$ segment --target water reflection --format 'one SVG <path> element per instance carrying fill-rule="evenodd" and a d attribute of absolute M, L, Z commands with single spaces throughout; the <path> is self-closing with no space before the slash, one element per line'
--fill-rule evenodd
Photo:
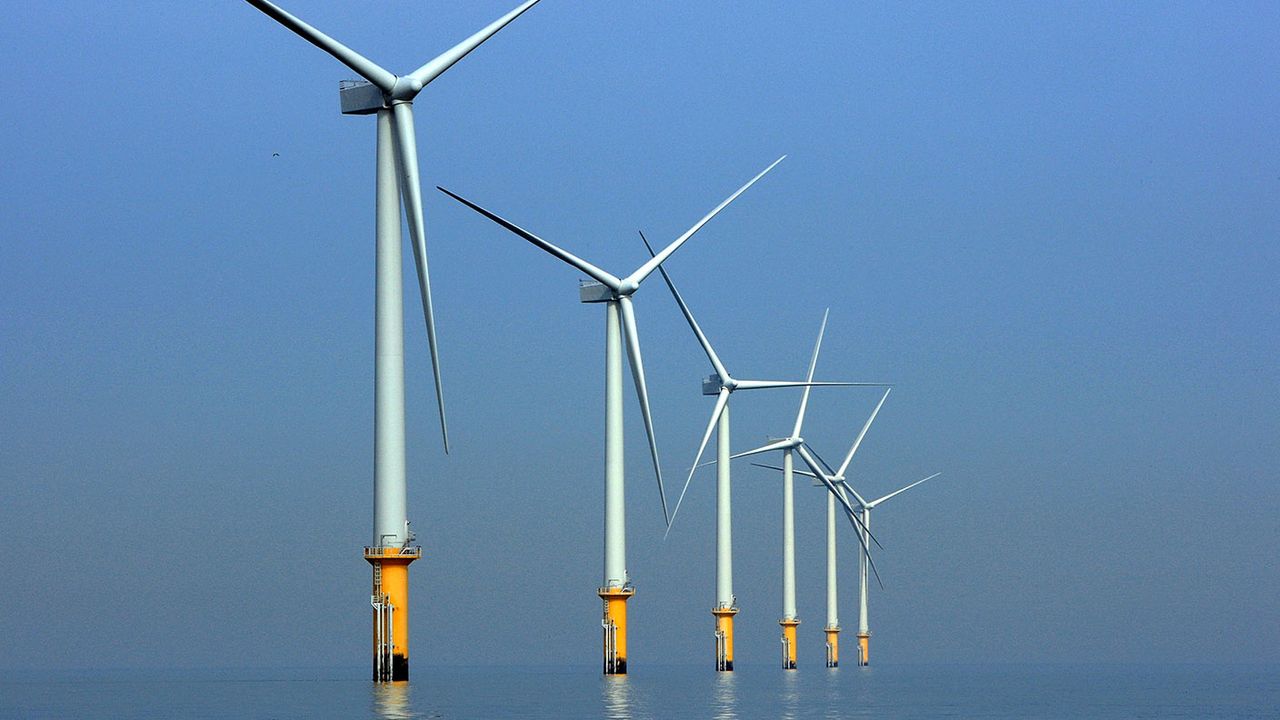
<path fill-rule="evenodd" d="M 781 694 L 781 713 L 780 717 L 784 720 L 794 720 L 798 717 L 797 712 L 799 701 L 799 671 L 795 670 L 783 671 L 783 678 Z"/>
<path fill-rule="evenodd" d="M 718 720 L 734 720 L 738 719 L 737 708 L 736 676 L 734 672 L 717 672 L 716 678 L 713 719 Z"/>
<path fill-rule="evenodd" d="M 602 689 L 605 713 L 605 717 L 611 720 L 631 720 L 634 716 L 634 709 L 635 699 L 627 675 L 612 675 L 602 677 L 603 682 Z"/>
<path fill-rule="evenodd" d="M 372 688 L 372 697 L 374 717 L 384 720 L 410 720 L 413 716 L 410 700 L 411 685 L 407 682 L 396 682 L 394 683 L 373 683 Z"/>
<path fill-rule="evenodd" d="M 825 688 L 826 692 L 825 704 L 826 710 L 824 716 L 830 720 L 838 720 L 849 717 L 849 712 L 858 710 L 845 705 L 842 691 L 843 685 L 841 678 L 841 668 L 826 668 Z M 847 667 L 844 672 L 848 674 Z"/>

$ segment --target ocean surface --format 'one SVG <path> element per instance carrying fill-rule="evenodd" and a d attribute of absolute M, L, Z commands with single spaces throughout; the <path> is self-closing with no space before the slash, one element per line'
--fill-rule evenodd
<path fill-rule="evenodd" d="M 377 686 L 365 679 L 363 669 L 325 670 L 219 670 L 158 673 L 115 671 L 69 673 L 60 678 L 42 678 L 29 673 L 0 675 L 0 719 L 245 718 L 266 719 L 453 718 L 878 718 L 1280 718 L 1280 667 L 1102 666 L 1025 665 L 1009 666 L 887 665 L 869 667 L 805 668 L 790 673 L 772 666 L 749 666 L 722 675 L 700 666 L 641 666 L 625 677 L 602 678 L 593 668 L 450 668 L 417 666 L 413 683 Z"/>

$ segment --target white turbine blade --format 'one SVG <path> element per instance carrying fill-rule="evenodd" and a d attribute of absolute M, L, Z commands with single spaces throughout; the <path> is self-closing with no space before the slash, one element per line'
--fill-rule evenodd
<path fill-rule="evenodd" d="M 822 324 L 815 344 L 806 378 L 807 383 L 811 384 L 829 313 L 829 307 L 824 313 Z M 802 399 L 796 419 L 791 437 L 799 437 L 803 422 L 811 387 L 805 386 Z"/>
<path fill-rule="evenodd" d="M 843 490 L 846 490 L 854 496 L 860 506 L 864 507 L 868 506 L 865 500 L 847 481 L 841 481 L 836 484 Z"/>
<path fill-rule="evenodd" d="M 878 572 L 877 568 L 870 552 L 867 549 L 866 553 L 866 557 L 869 566 L 881 590 L 884 590 L 884 584 Z M 866 546 L 865 540 L 861 543 L 865 548 Z"/>
<path fill-rule="evenodd" d="M 363 56 L 267 0 L 247 0 L 248 3 L 308 41 L 330 54 L 376 86 L 384 92 L 390 92 L 396 81 L 396 76 Z"/>
<path fill-rule="evenodd" d="M 808 382 L 802 381 L 781 381 L 737 380 L 735 390 L 763 389 L 774 388 L 801 387 L 885 387 L 888 383 L 876 382 L 841 382 L 819 381 Z"/>
<path fill-rule="evenodd" d="M 615 291 L 619 288 L 621 282 L 618 278 L 590 263 L 542 239 L 530 232 L 468 200 L 438 185 L 437 189 L 547 252 L 578 269 Z"/>
<path fill-rule="evenodd" d="M 781 471 L 785 471 L 784 467 L 758 463 L 751 463 L 752 466 Z M 817 479 L 817 475 L 811 472 L 802 470 L 797 470 L 793 469 L 793 473 L 795 474 Z"/>
<path fill-rule="evenodd" d="M 888 396 L 892 388 L 888 388 L 861 429 L 842 463 L 838 472 L 837 476 L 843 477 L 852 459 L 869 428 L 873 422 Z"/>
<path fill-rule="evenodd" d="M 659 270 L 662 276 L 679 307 L 707 356 L 722 383 L 729 378 L 728 372 L 720 360 L 703 332 L 700 328 L 682 297 L 676 288 L 665 268 L 659 266 Z M 651 256 L 655 256 L 654 251 L 641 230 L 640 235 Z"/>
<path fill-rule="evenodd" d="M 656 476 L 665 521 L 670 528 L 671 518 L 668 512 L 659 459 L 649 402 L 633 306 L 629 295 L 619 299 L 629 361 L 638 398 L 643 417 Z"/>
<path fill-rule="evenodd" d="M 434 319 L 426 250 L 424 216 L 420 185 L 412 107 L 410 103 L 398 103 L 393 106 L 393 117 L 397 141 L 396 145 L 398 164 L 400 171 L 400 190 L 409 226 L 426 326 L 445 453 L 449 453 L 449 444 L 439 355 Z"/>
<path fill-rule="evenodd" d="M 876 500 L 866 503 L 867 508 L 873 508 L 885 501 L 928 480 L 932 479 L 942 474 L 939 472 L 924 478 L 891 493 Z"/>
<path fill-rule="evenodd" d="M 821 464 L 830 477 L 834 480 L 837 476 L 833 474 L 835 472 L 830 465 L 809 443 L 805 442 L 804 444 L 813 455 Z"/>
<path fill-rule="evenodd" d="M 755 449 L 734 454 L 730 456 L 731 460 L 756 454 L 793 447 L 793 443 L 788 439 L 782 439 L 765 445 Z"/>
<path fill-rule="evenodd" d="M 699 462 L 720 417 L 727 405 L 730 394 L 729 388 L 722 388 L 719 392 L 712 414 L 696 455 L 695 459 L 675 507 L 671 515 L 671 523 L 673 524 L 691 480 L 699 466 Z M 669 534 L 670 528 L 669 524 L 667 532 Z"/>
<path fill-rule="evenodd" d="M 534 5 L 541 0 L 529 0 L 429 62 L 407 76 L 418 89 L 428 84 L 473 50 Z"/>
<path fill-rule="evenodd" d="M 786 157 L 785 154 L 762 171 L 735 192 L 695 224 L 691 228 L 625 279 L 627 283 L 639 284 L 647 277 L 686 241 L 722 210 L 761 178 Z"/>

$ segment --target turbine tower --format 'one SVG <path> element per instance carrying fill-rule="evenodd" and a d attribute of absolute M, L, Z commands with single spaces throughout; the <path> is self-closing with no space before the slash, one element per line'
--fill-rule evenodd
<path fill-rule="evenodd" d="M 364 547 L 364 557 L 372 565 L 373 649 L 373 677 L 376 682 L 408 680 L 408 565 L 422 555 L 407 521 L 405 455 L 401 199 L 408 221 L 432 364 L 442 438 L 446 454 L 449 444 L 426 253 L 424 220 L 412 104 L 420 90 L 538 1 L 529 0 L 408 75 L 395 75 L 267 0 L 246 0 L 251 5 L 334 57 L 367 80 L 340 84 L 341 111 L 345 114 L 376 115 L 376 233 L 374 532 L 372 545 Z"/>
<path fill-rule="evenodd" d="M 701 329 L 665 268 L 660 267 L 659 271 L 712 366 L 713 374 L 703 381 L 702 392 L 717 399 L 690 471 L 671 517 L 673 523 L 713 431 L 717 433 L 716 538 L 716 601 L 711 613 L 715 618 L 715 666 L 718 671 L 733 671 L 734 637 L 733 620 L 738 611 L 732 580 L 731 484 L 729 400 L 734 390 L 766 389 L 821 386 L 883 386 L 881 383 L 779 381 L 767 381 L 738 379 L 731 376 Z M 652 256 L 655 252 L 641 232 L 642 239 Z"/>
<path fill-rule="evenodd" d="M 635 592 L 626 568 L 625 543 L 622 372 L 622 338 L 625 333 L 629 363 L 647 434 L 665 521 L 670 525 L 649 404 L 632 298 L 644 280 L 687 240 L 734 200 L 783 160 L 783 155 L 736 191 L 675 240 L 629 275 L 620 278 L 548 242 L 470 201 L 443 188 L 438 189 L 510 231 L 589 276 L 595 281 L 580 284 L 580 300 L 584 303 L 604 303 L 606 312 L 605 361 L 605 470 L 604 583 L 596 590 L 603 602 L 603 670 L 605 674 L 625 674 L 627 670 L 627 638 L 626 603 Z"/>

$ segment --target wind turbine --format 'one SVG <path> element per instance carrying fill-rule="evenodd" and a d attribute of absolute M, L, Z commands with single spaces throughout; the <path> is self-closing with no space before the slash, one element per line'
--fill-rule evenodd
<path fill-rule="evenodd" d="M 604 603 L 602 623 L 605 674 L 625 674 L 627 670 L 626 601 L 635 593 L 625 563 L 625 538 L 622 373 L 622 337 L 625 333 L 629 363 L 645 426 L 665 521 L 670 524 L 649 403 L 632 299 L 644 280 L 704 225 L 784 159 L 785 155 L 776 160 L 722 202 L 675 240 L 629 275 L 622 277 L 615 276 L 466 199 L 443 188 L 438 189 L 548 253 L 588 275 L 596 282 L 580 283 L 580 301 L 584 303 L 604 303 L 606 308 L 605 377 L 605 466 L 604 583 L 597 591 Z"/>
<path fill-rule="evenodd" d="M 412 106 L 414 98 L 429 83 L 540 0 L 529 0 L 408 75 L 397 76 L 267 0 L 246 0 L 251 5 L 351 68 L 368 82 L 344 82 L 340 84 L 341 111 L 345 114 L 376 114 L 376 266 L 374 524 L 373 544 L 364 548 L 364 557 L 373 567 L 373 672 L 375 681 L 408 680 L 408 565 L 421 556 L 421 548 L 413 544 L 406 509 L 403 339 L 403 295 L 401 265 L 401 199 L 408 219 L 432 365 L 444 451 L 448 454 L 449 444 L 426 252 L 424 220 Z"/>
<path fill-rule="evenodd" d="M 859 630 L 858 634 L 860 655 L 859 661 L 861 665 L 865 666 L 869 664 L 869 644 L 868 597 L 869 585 L 867 575 L 867 566 L 870 559 L 869 553 L 863 556 L 860 568 Z M 865 532 L 869 532 L 871 510 L 891 498 L 941 474 L 940 472 L 926 477 L 879 498 L 871 501 L 865 501 L 853 491 L 852 487 L 846 485 L 855 496 L 861 506 L 862 524 Z"/>
<path fill-rule="evenodd" d="M 717 396 L 716 403 L 688 476 L 671 518 L 673 523 L 713 431 L 717 432 L 716 539 L 716 603 L 711 613 L 716 619 L 715 665 L 718 671 L 733 671 L 734 639 L 733 620 L 738 611 L 732 581 L 731 481 L 729 400 L 734 390 L 769 389 L 820 386 L 882 386 L 882 383 L 780 381 L 745 380 L 732 377 L 698 324 L 665 268 L 659 266 L 659 271 L 712 366 L 713 374 L 702 382 L 703 395 Z M 651 255 L 656 255 L 642 232 L 641 237 Z"/>
<path fill-rule="evenodd" d="M 813 381 L 813 377 L 829 313 L 829 309 L 824 315 L 812 355 L 798 412 L 790 435 L 755 449 L 732 455 L 729 460 L 776 450 L 783 451 L 783 615 L 779 622 L 783 629 L 783 665 L 785 669 L 795 669 L 797 652 L 796 627 L 800 622 L 796 614 L 795 585 L 793 453 L 800 455 L 803 461 L 817 473 L 821 470 L 806 446 L 801 433 L 805 413 Z M 851 522 L 858 522 L 852 507 L 834 484 L 826 481 L 827 489 L 841 501 Z M 861 533 L 859 539 L 865 543 L 867 538 L 875 539 L 868 534 L 865 538 Z"/>

